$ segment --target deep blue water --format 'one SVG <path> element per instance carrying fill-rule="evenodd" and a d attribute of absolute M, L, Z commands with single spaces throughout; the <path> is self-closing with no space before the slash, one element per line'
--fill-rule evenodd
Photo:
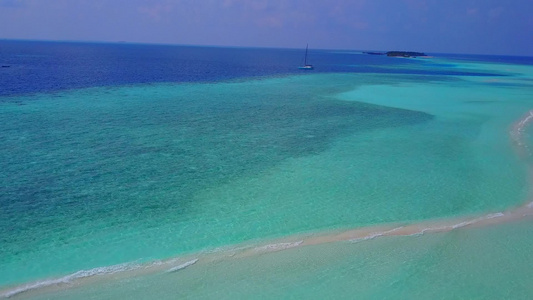
<path fill-rule="evenodd" d="M 7 66 L 0 68 L 0 96 L 14 95 L 101 86 L 109 86 L 164 82 L 205 82 L 265 76 L 280 76 L 305 72 L 297 68 L 303 61 L 304 50 L 294 49 L 235 48 L 159 45 L 55 42 L 0 40 L 0 66 Z M 316 68 L 312 73 L 335 72 L 359 73 L 416 74 L 433 76 L 450 75 L 495 76 L 482 72 L 468 72 L 447 68 L 416 68 L 427 63 L 424 59 L 400 59 L 383 56 L 367 55 L 357 52 L 310 49 L 309 60 Z M 497 61 L 501 57 L 461 56 L 454 55 L 454 59 L 478 59 L 482 61 Z M 524 60 L 519 58 L 521 64 Z"/>
<path fill-rule="evenodd" d="M 497 55 L 490 55 L 456 54 L 435 54 L 435 56 L 441 57 L 452 60 L 456 60 L 470 62 L 481 62 L 513 64 L 522 65 L 533 65 L 533 57 L 529 56 L 519 56 Z"/>

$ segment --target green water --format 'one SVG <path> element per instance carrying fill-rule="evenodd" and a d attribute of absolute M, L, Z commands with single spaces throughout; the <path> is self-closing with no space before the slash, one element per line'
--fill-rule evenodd
<path fill-rule="evenodd" d="M 89 89 L 6 99 L 1 103 L 2 130 L 6 137 L 0 149 L 3 165 L 2 181 L 9 201 L 4 211 L 20 211 L 24 214 L 0 214 L 3 241 L 0 247 L 0 286 L 65 275 L 79 270 L 130 262 L 144 262 L 240 243 L 301 233 L 395 222 L 406 223 L 428 219 L 496 212 L 522 204 L 528 192 L 525 164 L 516 154 L 509 137 L 510 126 L 532 107 L 531 70 L 521 67 L 517 75 L 501 78 L 448 78 L 396 75 L 322 74 L 207 84 L 171 84 Z M 195 265 L 172 276 L 156 275 L 64 292 L 58 296 L 115 298 L 123 294 L 145 299 L 154 288 L 165 299 L 181 296 L 243 298 L 259 295 L 269 298 L 347 296 L 353 293 L 377 299 L 396 295 L 421 298 L 445 294 L 451 286 L 441 292 L 414 287 L 432 285 L 424 272 L 434 272 L 435 278 L 458 279 L 438 261 L 444 259 L 439 247 L 466 252 L 458 257 L 451 253 L 449 259 L 463 269 L 462 258 L 490 247 L 486 242 L 510 230 L 520 236 L 527 227 L 522 223 L 505 227 L 418 237 L 386 238 L 362 244 L 337 244 L 306 248 L 206 266 Z M 466 299 L 493 289 L 482 290 L 471 277 L 472 289 L 463 288 Z M 494 254 L 513 255 L 511 246 L 493 248 Z M 515 238 L 519 254 L 532 240 Z M 475 65 L 476 70 L 483 67 L 504 71 L 500 65 Z M 480 276 L 483 268 L 480 260 L 473 268 Z M 499 272 L 487 272 L 494 280 L 500 278 Z M 340 256 L 357 267 L 345 267 Z"/>

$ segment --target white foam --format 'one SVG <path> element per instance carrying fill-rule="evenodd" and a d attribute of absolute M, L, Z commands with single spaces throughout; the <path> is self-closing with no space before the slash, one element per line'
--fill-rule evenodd
<path fill-rule="evenodd" d="M 455 229 L 467 226 L 478 222 L 478 220 L 471 220 L 467 221 L 461 222 L 460 223 L 452 225 L 451 228 L 451 229 Z"/>
<path fill-rule="evenodd" d="M 146 264 L 145 263 L 144 268 L 147 269 L 154 267 L 170 264 L 172 264 L 180 260 L 180 258 L 172 258 L 174 259 L 164 260 L 156 260 L 148 264 Z"/>
<path fill-rule="evenodd" d="M 216 253 L 229 253 L 234 255 L 237 252 L 243 251 L 249 249 L 253 247 L 254 246 L 248 245 L 244 246 L 238 246 L 240 247 L 230 246 L 218 247 L 213 249 L 207 250 L 202 251 L 201 253 L 211 254 Z"/>
<path fill-rule="evenodd" d="M 434 232 L 450 230 L 451 228 L 451 226 L 440 226 L 438 227 L 430 227 L 424 228 L 417 232 L 415 232 L 411 234 L 405 235 L 408 236 L 419 236 L 424 234 L 427 232 Z"/>
<path fill-rule="evenodd" d="M 514 140 L 517 145 L 526 149 L 527 150 L 529 150 L 526 143 L 522 140 L 522 135 L 525 130 L 525 128 L 533 119 L 533 110 L 529 110 L 527 115 L 519 121 L 515 123 L 513 129 L 510 133 L 511 136 Z"/>
<path fill-rule="evenodd" d="M 375 238 L 389 234 L 395 231 L 403 228 L 403 225 L 402 227 L 398 227 L 387 231 L 373 233 L 366 236 L 353 239 L 352 239 L 348 241 L 354 243 L 367 240 L 371 240 Z"/>
<path fill-rule="evenodd" d="M 165 272 L 169 273 L 178 271 L 186 268 L 194 264 L 198 261 L 198 259 L 194 259 L 189 261 L 188 261 L 184 263 L 169 269 Z"/>
<path fill-rule="evenodd" d="M 367 240 L 371 240 L 377 237 L 383 236 L 385 234 L 383 233 L 374 233 L 365 237 L 357 238 L 349 240 L 349 242 L 353 242 L 353 243 Z"/>
<path fill-rule="evenodd" d="M 60 278 L 44 280 L 31 283 L 8 290 L 2 294 L 0 294 L 0 297 L 4 298 L 8 298 L 31 290 L 57 285 L 71 283 L 75 280 L 94 276 L 99 275 L 112 274 L 114 273 L 127 271 L 139 268 L 139 265 L 135 264 L 121 264 L 105 267 L 100 267 L 88 270 L 82 270 L 68 275 Z"/>
<path fill-rule="evenodd" d="M 504 213 L 499 212 L 497 213 L 490 214 L 485 217 L 486 219 L 490 219 L 504 216 Z"/>
<path fill-rule="evenodd" d="M 481 221 L 495 218 L 504 216 L 504 214 L 500 212 L 497 213 L 489 214 L 485 216 L 470 220 L 459 223 L 452 226 L 452 229 L 454 229 L 466 226 L 477 223 Z"/>
<path fill-rule="evenodd" d="M 515 124 L 515 130 L 517 133 L 521 133 L 525 130 L 526 124 L 527 126 L 529 122 L 533 120 L 533 110 L 530 110 L 527 116 L 516 123 Z"/>
<path fill-rule="evenodd" d="M 454 224 L 434 227 L 430 227 L 424 228 L 421 230 L 417 232 L 407 235 L 408 236 L 417 236 L 425 234 L 427 232 L 431 232 L 450 231 L 477 223 L 481 221 L 500 217 L 504 216 L 504 213 L 500 212 L 496 212 L 498 213 L 494 213 L 490 214 L 477 218 L 464 221 Z"/>
<path fill-rule="evenodd" d="M 275 251 L 282 250 L 290 248 L 296 247 L 303 243 L 303 239 L 299 241 L 290 243 L 283 243 L 269 244 L 264 246 L 258 247 L 255 248 L 255 251 Z"/>

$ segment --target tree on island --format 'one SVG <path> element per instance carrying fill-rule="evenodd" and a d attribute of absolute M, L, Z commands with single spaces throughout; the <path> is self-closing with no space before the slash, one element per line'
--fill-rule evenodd
<path fill-rule="evenodd" d="M 388 56 L 398 57 L 412 57 L 423 56 L 427 56 L 426 54 L 419 52 L 401 51 L 388 51 L 390 52 L 386 52 L 387 57 Z"/>

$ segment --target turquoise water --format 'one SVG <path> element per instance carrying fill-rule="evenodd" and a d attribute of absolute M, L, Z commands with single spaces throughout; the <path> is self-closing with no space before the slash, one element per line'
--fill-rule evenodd
<path fill-rule="evenodd" d="M 508 75 L 504 76 L 439 76 L 339 73 L 282 76 L 199 83 L 165 83 L 89 88 L 2 97 L 0 113 L 4 138 L 0 148 L 3 193 L 0 217 L 0 287 L 64 276 L 78 271 L 127 263 L 144 263 L 246 242 L 254 242 L 297 234 L 393 223 L 409 223 L 429 219 L 484 214 L 522 205 L 529 191 L 525 160 L 517 155 L 509 136 L 510 126 L 531 108 L 533 73 L 530 66 L 456 62 L 433 60 L 416 68 L 432 68 L 446 62 L 447 68 Z M 224 261 L 210 269 L 198 263 L 171 276 L 159 274 L 83 289 L 64 295 L 85 298 L 91 293 L 109 298 L 136 292 L 148 286 L 161 285 L 160 293 L 171 293 L 174 280 L 183 285 L 184 295 L 208 297 L 227 289 L 227 298 L 257 294 L 301 297 L 327 294 L 334 289 L 340 297 L 360 290 L 345 287 L 367 272 L 387 284 L 370 285 L 361 295 L 380 299 L 416 282 L 404 278 L 416 276 L 423 286 L 428 279 L 410 269 L 427 270 L 443 259 L 437 247 L 464 247 L 469 254 L 491 248 L 485 244 L 493 233 L 495 239 L 517 227 L 516 251 L 521 254 L 531 241 L 523 233 L 527 226 L 521 224 L 475 230 L 484 240 L 463 245 L 469 233 L 445 233 L 433 236 L 385 238 L 359 245 L 331 244 L 247 258 L 237 262 Z M 371 261 L 353 276 L 335 259 L 337 255 L 378 258 L 378 254 L 398 247 L 398 255 L 380 255 L 390 260 L 375 272 Z M 451 270 L 435 267 L 435 278 L 449 278 Z M 317 288 L 317 281 L 338 282 L 338 288 Z M 273 291 L 284 278 L 290 283 L 286 291 Z M 509 249 L 496 247 L 493 252 L 513 256 Z M 463 294 L 467 298 L 482 288 L 478 285 Z M 431 254 L 409 257 L 415 248 Z M 472 266 L 479 274 L 485 266 L 472 262 Z M 317 271 L 304 277 L 308 266 Z M 324 266 L 328 272 L 313 277 Z M 433 293 L 423 289 L 419 298 Z M 296 276 L 304 276 L 300 284 L 295 283 Z M 234 276 L 222 276 L 227 268 Z M 387 282 L 388 271 L 394 273 Z M 260 284 L 267 279 L 272 285 Z"/>

